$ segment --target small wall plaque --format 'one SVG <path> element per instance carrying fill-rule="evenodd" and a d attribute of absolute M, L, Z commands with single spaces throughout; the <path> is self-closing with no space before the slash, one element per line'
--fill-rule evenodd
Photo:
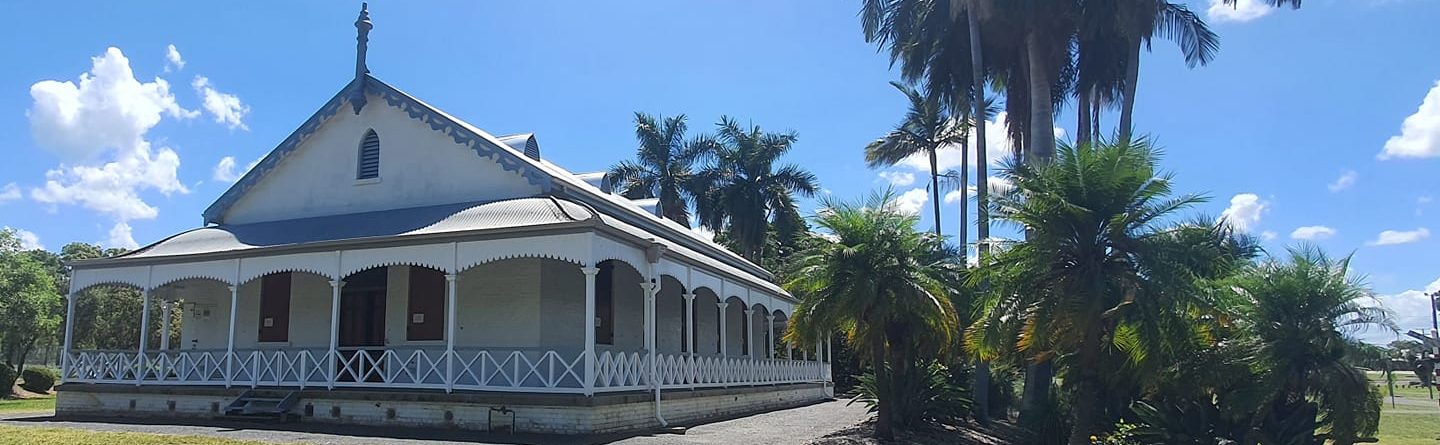
<path fill-rule="evenodd" d="M 423 324 L 425 320 L 425 313 L 412 313 L 411 320 L 412 324 Z"/>
<path fill-rule="evenodd" d="M 263 319 L 263 326 L 267 328 L 274 327 L 274 321 L 273 317 L 267 317 Z"/>

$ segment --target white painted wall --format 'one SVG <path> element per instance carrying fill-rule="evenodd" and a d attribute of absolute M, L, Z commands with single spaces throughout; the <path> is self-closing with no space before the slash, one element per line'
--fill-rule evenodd
<path fill-rule="evenodd" d="M 729 303 L 725 310 L 726 316 L 726 355 L 729 357 L 739 357 L 744 355 L 745 329 L 745 321 L 744 314 L 745 304 L 738 298 L 732 297 L 727 300 Z"/>
<path fill-rule="evenodd" d="M 343 107 L 223 215 L 223 222 L 231 224 L 265 221 L 536 195 L 541 191 L 516 173 L 505 171 L 491 160 L 479 156 L 470 148 L 457 144 L 450 138 L 388 105 L 379 96 L 367 96 L 368 103 L 357 117 L 349 106 Z M 359 145 L 367 129 L 374 129 L 381 140 L 380 182 L 361 184 L 356 181 L 356 161 Z"/>
<path fill-rule="evenodd" d="M 551 260 L 536 260 L 540 262 L 541 305 L 543 309 L 540 314 L 541 345 L 549 349 L 568 351 L 582 351 L 585 337 L 584 320 L 585 298 L 585 278 L 578 265 L 566 262 Z"/>
<path fill-rule="evenodd" d="M 696 289 L 695 307 L 696 329 L 696 352 L 700 355 L 718 356 L 720 352 L 718 348 L 719 330 L 719 311 L 717 307 L 718 300 L 715 293 L 706 288 Z"/>
<path fill-rule="evenodd" d="M 752 315 L 752 337 L 755 350 L 754 357 L 759 358 L 766 358 L 767 351 L 770 349 L 768 334 L 768 322 L 766 316 L 769 310 L 762 305 L 754 305 Z"/>
<path fill-rule="evenodd" d="M 639 272 L 622 264 L 615 267 L 613 286 L 613 300 L 615 321 L 614 344 L 608 348 L 612 350 L 631 352 L 645 350 L 644 331 L 644 297 L 643 290 L 640 286 L 643 279 Z"/>
<path fill-rule="evenodd" d="M 550 259 L 513 259 L 484 264 L 460 273 L 457 285 L 457 347 L 516 348 L 537 348 L 573 352 L 583 349 L 584 277 L 578 265 Z M 258 345 L 260 278 L 240 285 L 236 326 L 236 349 L 295 348 L 326 349 L 329 343 L 331 287 L 326 277 L 299 272 L 292 274 L 291 319 L 288 342 Z M 224 349 L 227 343 L 229 315 L 229 289 L 220 282 L 194 280 L 172 293 L 187 302 L 180 343 L 171 346 L 175 349 Z M 614 279 L 616 327 L 614 350 L 643 351 L 643 297 L 638 272 L 619 266 Z M 441 346 L 443 341 L 409 342 L 406 334 L 410 266 L 390 266 L 387 273 L 386 322 L 386 344 L 393 346 Z M 678 285 L 661 289 L 661 352 L 674 353 L 680 350 L 680 320 L 683 304 Z M 711 321 L 709 341 L 714 344 L 714 301 L 697 308 L 697 319 Z"/>
<path fill-rule="evenodd" d="M 664 275 L 661 280 L 662 286 L 657 296 L 657 352 L 667 354 L 677 354 L 681 352 L 684 340 L 683 323 L 684 309 L 683 288 L 680 283 L 673 278 Z"/>
<path fill-rule="evenodd" d="M 224 283 L 207 280 L 190 280 L 166 286 L 173 290 L 175 298 L 182 300 L 181 337 L 179 342 L 170 346 L 175 350 L 210 349 L 222 349 L 226 347 L 230 291 Z"/>

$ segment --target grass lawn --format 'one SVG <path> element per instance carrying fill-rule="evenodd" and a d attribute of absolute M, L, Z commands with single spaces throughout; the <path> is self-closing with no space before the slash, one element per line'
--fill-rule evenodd
<path fill-rule="evenodd" d="M 52 396 L 48 397 L 21 399 L 8 399 L 0 400 L 0 413 L 40 412 L 53 411 L 55 407 L 55 398 Z"/>
<path fill-rule="evenodd" d="M 0 445 L 113 445 L 117 444 L 138 445 L 259 445 L 263 442 L 239 441 L 205 437 L 113 432 L 100 432 L 72 429 L 20 427 L 0 426 Z"/>
<path fill-rule="evenodd" d="M 1385 395 L 1378 438 L 1381 444 L 1392 445 L 1440 445 L 1440 405 L 1430 398 L 1430 391 L 1425 388 L 1407 388 L 1402 386 L 1405 382 L 1415 380 L 1411 372 L 1396 372 L 1395 404 L 1393 407 L 1384 379 L 1377 373 L 1371 373 L 1371 380 L 1382 388 Z M 1440 399 L 1440 392 L 1435 396 Z"/>

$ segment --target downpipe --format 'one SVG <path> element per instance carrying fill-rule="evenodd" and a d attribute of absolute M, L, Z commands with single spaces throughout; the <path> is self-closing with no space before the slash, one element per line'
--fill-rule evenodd
<path fill-rule="evenodd" d="M 658 329 L 657 322 L 658 317 L 656 303 L 660 284 L 655 278 L 651 278 L 647 290 L 648 319 L 649 329 L 648 335 L 649 345 L 648 349 L 650 378 L 653 389 L 654 415 L 662 428 L 670 426 L 662 414 L 661 399 L 661 386 L 658 374 L 658 365 L 655 352 L 658 347 L 657 333 Z M 655 262 L 653 259 L 648 266 L 651 277 L 655 277 Z"/>

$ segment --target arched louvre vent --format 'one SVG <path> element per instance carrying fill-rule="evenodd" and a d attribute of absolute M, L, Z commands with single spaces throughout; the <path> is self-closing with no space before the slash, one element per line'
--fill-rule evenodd
<path fill-rule="evenodd" d="M 360 146 L 357 168 L 357 179 L 370 179 L 379 177 L 380 158 L 380 141 L 377 134 L 372 130 L 368 130 Z"/>

